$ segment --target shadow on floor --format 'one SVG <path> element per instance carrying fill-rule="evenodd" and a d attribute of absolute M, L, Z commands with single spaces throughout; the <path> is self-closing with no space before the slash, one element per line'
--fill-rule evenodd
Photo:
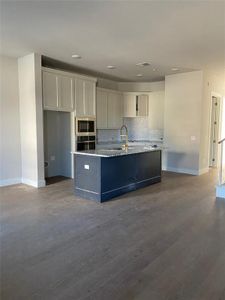
<path fill-rule="evenodd" d="M 70 179 L 69 177 L 61 176 L 56 176 L 52 177 L 49 177 L 45 179 L 46 181 L 46 185 L 50 185 L 61 182 L 62 181 L 68 180 Z"/>

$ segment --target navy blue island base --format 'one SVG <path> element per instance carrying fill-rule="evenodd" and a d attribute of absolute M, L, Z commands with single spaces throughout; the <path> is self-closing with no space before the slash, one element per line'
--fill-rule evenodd
<path fill-rule="evenodd" d="M 103 202 L 123 194 L 161 181 L 161 150 L 156 150 L 154 151 L 134 153 L 125 155 L 109 156 L 107 157 L 76 152 L 75 155 L 74 173 L 75 193 L 78 196 L 82 198 Z"/>

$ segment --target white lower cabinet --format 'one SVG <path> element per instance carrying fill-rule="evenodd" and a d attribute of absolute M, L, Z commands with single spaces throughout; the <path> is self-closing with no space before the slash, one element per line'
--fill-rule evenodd
<path fill-rule="evenodd" d="M 118 129 L 122 126 L 123 120 L 122 118 L 123 114 L 122 95 L 121 93 L 104 89 L 97 88 L 97 97 L 96 101 L 97 113 L 96 115 L 97 119 L 97 129 Z"/>

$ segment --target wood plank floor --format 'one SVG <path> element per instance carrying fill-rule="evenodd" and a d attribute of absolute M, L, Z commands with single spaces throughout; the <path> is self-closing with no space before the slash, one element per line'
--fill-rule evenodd
<path fill-rule="evenodd" d="M 23 185 L 1 188 L 1 294 L 3 300 L 26 299 L 56 300 L 60 299 L 87 300 L 159 300 L 163 299 L 172 300 L 220 300 L 225 299 L 225 201 L 215 199 L 215 171 L 198 177 L 168 173 L 164 174 L 163 182 L 122 196 L 111 202 L 100 204 L 77 198 L 73 195 L 73 185 L 71 179 L 37 189 Z"/>

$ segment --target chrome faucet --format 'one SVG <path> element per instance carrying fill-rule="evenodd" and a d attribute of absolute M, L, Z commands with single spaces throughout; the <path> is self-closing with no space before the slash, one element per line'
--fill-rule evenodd
<path fill-rule="evenodd" d="M 123 137 L 126 137 L 126 141 L 125 144 L 122 145 L 123 150 L 127 150 L 128 148 L 128 129 L 126 125 L 122 125 L 120 129 L 120 135 L 121 141 L 123 141 Z M 123 134 L 123 129 L 125 129 L 126 133 L 127 134 Z"/>

